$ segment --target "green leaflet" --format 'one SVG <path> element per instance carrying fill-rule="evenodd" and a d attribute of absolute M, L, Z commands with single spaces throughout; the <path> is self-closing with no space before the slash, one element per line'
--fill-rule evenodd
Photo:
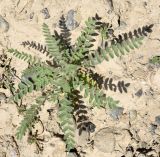
<path fill-rule="evenodd" d="M 98 86 L 94 80 L 92 78 L 89 73 L 90 72 L 86 73 L 85 73 L 86 71 L 85 70 L 83 71 L 80 70 L 79 75 L 78 73 L 79 78 L 76 83 L 79 85 L 80 85 L 80 90 L 81 92 L 84 88 L 84 97 L 87 98 L 89 97 L 89 103 L 93 105 L 95 107 L 99 107 L 97 108 L 103 107 L 107 107 L 108 105 L 111 109 L 112 108 L 118 105 L 119 102 L 112 99 L 113 98 L 107 97 L 105 96 L 102 90 L 98 88 Z"/>
<path fill-rule="evenodd" d="M 60 53 L 59 54 L 60 50 L 58 45 L 59 41 L 58 41 L 51 35 L 48 25 L 47 25 L 44 23 L 42 27 L 45 38 L 46 43 L 48 48 L 49 54 L 50 56 L 55 57 L 58 59 L 60 59 L 62 57 Z"/>
<path fill-rule="evenodd" d="M 84 97 L 88 97 L 89 93 L 89 86 L 87 85 L 85 85 L 85 90 Z"/>
<path fill-rule="evenodd" d="M 46 96 L 41 96 L 37 98 L 36 99 L 36 104 L 33 104 L 25 111 L 23 120 L 21 121 L 20 125 L 17 129 L 17 131 L 16 135 L 17 139 L 21 140 L 23 136 L 24 136 L 27 131 L 27 130 L 31 130 L 31 129 L 36 122 L 38 118 L 38 114 L 41 109 L 41 105 L 43 105 L 46 99 Z"/>
<path fill-rule="evenodd" d="M 73 52 L 73 56 L 72 54 L 71 59 L 72 63 L 75 63 L 80 64 L 81 60 L 84 59 L 85 55 L 88 53 L 89 53 L 91 47 L 93 47 L 93 44 L 91 43 L 95 42 L 91 40 L 93 40 L 93 37 L 92 36 L 96 33 L 95 30 L 96 23 L 95 25 L 95 20 L 91 19 L 93 18 L 88 18 L 88 20 L 84 23 L 86 24 L 86 28 L 84 28 L 81 34 L 77 40 L 77 42 L 75 44 L 75 48 Z"/>
<path fill-rule="evenodd" d="M 33 125 L 36 121 L 36 119 L 38 112 L 40 109 L 40 105 L 36 104 L 32 104 L 34 105 L 31 105 L 31 107 L 25 111 L 24 119 L 22 120 L 19 127 L 18 127 L 16 135 L 17 139 L 21 140 L 24 135 L 25 135 L 26 131 L 31 129 Z"/>
<path fill-rule="evenodd" d="M 69 151 L 74 148 L 75 148 L 74 133 L 74 129 L 73 114 L 73 110 L 72 103 L 64 97 L 64 98 L 61 99 L 59 103 L 60 103 L 60 107 L 58 115 L 59 115 L 59 122 L 63 132 L 64 132 L 64 138 L 67 145 L 67 150 Z"/>
<path fill-rule="evenodd" d="M 153 56 L 153 57 L 149 59 L 149 62 L 155 65 L 159 65 L 160 63 L 160 56 Z"/>
<path fill-rule="evenodd" d="M 142 39 L 143 41 L 144 37 L 135 37 L 133 38 L 128 38 L 128 39 L 121 42 L 122 43 L 111 44 L 111 46 L 110 47 L 106 47 L 105 50 L 101 49 L 100 48 L 100 53 L 96 52 L 93 55 L 93 53 L 88 55 L 89 61 L 90 65 L 95 65 L 102 62 L 104 60 L 109 61 L 108 57 L 109 58 L 114 58 L 115 56 L 120 57 L 120 56 L 125 54 L 126 51 L 127 53 L 131 51 L 132 49 L 139 48 L 139 47 L 142 43 Z M 88 65 L 87 61 L 85 63 L 86 67 Z"/>
<path fill-rule="evenodd" d="M 18 50 L 14 49 L 8 49 L 8 52 L 12 53 L 13 55 L 22 60 L 26 61 L 31 64 L 35 64 L 40 63 L 40 59 L 39 59 L 36 57 L 34 56 L 33 58 L 32 56 L 28 54 L 23 52 L 19 52 Z"/>
<path fill-rule="evenodd" d="M 107 97 L 105 101 L 107 103 L 105 105 L 110 107 L 111 108 L 115 108 L 119 102 L 120 101 L 116 101 L 111 97 Z M 104 107 L 105 107 L 105 106 L 104 105 Z"/>
<path fill-rule="evenodd" d="M 22 75 L 22 82 L 19 83 L 17 92 L 16 93 L 14 97 L 14 101 L 17 102 L 23 98 L 27 93 L 30 93 L 34 91 L 32 90 L 40 90 L 50 83 L 52 83 L 51 82 L 53 78 L 53 70 L 46 66 L 43 66 L 38 64 L 33 66 L 32 67 L 25 70 Z"/>

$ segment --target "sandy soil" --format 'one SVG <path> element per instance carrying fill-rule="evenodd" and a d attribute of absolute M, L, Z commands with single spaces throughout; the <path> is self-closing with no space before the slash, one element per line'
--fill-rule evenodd
<path fill-rule="evenodd" d="M 122 80 L 130 83 L 127 93 L 123 93 L 110 91 L 106 91 L 106 94 L 120 101 L 121 107 L 125 108 L 117 120 L 110 116 L 110 110 L 98 109 L 93 109 L 90 113 L 90 118 L 96 126 L 95 132 L 90 135 L 90 141 L 94 140 L 94 144 L 88 140 L 88 134 L 83 132 L 82 136 L 76 136 L 78 150 L 82 157 L 156 157 L 160 157 L 160 118 L 159 121 L 155 118 L 160 115 L 160 68 L 149 64 L 149 58 L 154 55 L 160 55 L 160 0 L 71 0 L 0 0 L 0 15 L 9 23 L 9 28 L 0 25 L 0 54 L 7 47 L 15 48 L 37 56 L 42 55 L 35 50 L 28 50 L 21 45 L 21 42 L 26 40 L 38 42 L 44 44 L 44 40 L 41 28 L 43 22 L 47 23 L 53 32 L 55 28 L 58 29 L 58 22 L 62 14 L 66 15 L 68 11 L 72 9 L 77 11 L 79 26 L 75 29 L 71 31 L 73 39 L 73 43 L 78 36 L 83 27 L 86 19 L 93 16 L 97 13 L 102 17 L 104 21 L 112 24 L 116 34 L 127 32 L 138 28 L 144 25 L 154 24 L 153 31 L 149 37 L 144 42 L 142 47 L 125 56 L 120 58 L 116 58 L 109 62 L 104 62 L 96 66 L 96 71 L 106 77 L 113 77 L 115 82 Z M 56 107 L 49 103 L 46 103 L 43 109 L 40 113 L 41 119 L 46 130 L 42 133 L 42 129 L 40 123 L 36 126 L 39 130 L 39 138 L 44 138 L 43 142 L 39 142 L 39 146 L 43 145 L 43 151 L 39 151 L 35 143 L 31 145 L 27 143 L 27 136 L 25 136 L 21 142 L 15 139 L 16 130 L 23 116 L 18 113 L 15 103 L 6 102 L 6 98 L 0 98 L 1 102 L 0 107 L 0 157 L 70 157 L 76 157 L 75 153 L 66 154 L 65 149 L 65 143 L 58 137 L 54 136 L 55 133 L 60 133 L 61 131 L 56 121 Z M 11 64 L 16 70 L 19 77 L 22 71 L 27 67 L 27 64 L 13 57 Z M 47 19 L 41 9 L 47 8 L 50 16 Z M 1 88 L 0 92 L 4 92 L 8 98 L 10 95 L 9 91 Z M 27 106 L 33 100 L 25 98 L 24 102 Z M 54 112 L 49 116 L 47 109 L 54 108 Z M 120 27 L 118 23 L 118 18 L 120 21 Z"/>

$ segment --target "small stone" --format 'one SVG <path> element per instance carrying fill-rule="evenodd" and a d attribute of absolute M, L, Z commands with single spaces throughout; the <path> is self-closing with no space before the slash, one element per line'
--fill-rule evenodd
<path fill-rule="evenodd" d="M 150 124 L 149 128 L 149 132 L 150 130 L 151 134 L 155 134 L 155 130 L 157 129 L 157 125 L 153 124 Z"/>
<path fill-rule="evenodd" d="M 51 109 L 47 109 L 47 111 L 50 115 L 52 111 L 53 113 L 53 108 L 49 108 Z"/>
<path fill-rule="evenodd" d="M 139 156 L 137 157 L 147 157 L 143 154 L 141 153 L 137 155 Z"/>
<path fill-rule="evenodd" d="M 135 94 L 136 96 L 141 97 L 143 93 L 142 89 L 139 89 Z"/>
<path fill-rule="evenodd" d="M 130 121 L 134 121 L 137 117 L 137 111 L 135 110 L 130 110 L 129 113 L 129 117 Z"/>
<path fill-rule="evenodd" d="M 79 22 L 75 20 L 77 19 L 75 19 L 77 15 L 77 12 L 73 10 L 69 10 L 67 14 L 66 21 L 66 25 L 69 30 L 73 30 L 79 26 Z"/>
<path fill-rule="evenodd" d="M 18 157 L 16 150 L 12 149 L 10 152 L 11 157 Z"/>
<path fill-rule="evenodd" d="M 32 12 L 31 14 L 30 12 L 29 18 L 32 19 L 33 19 L 34 15 L 34 12 Z"/>
<path fill-rule="evenodd" d="M 69 152 L 66 157 L 77 157 L 77 155 L 75 153 Z"/>
<path fill-rule="evenodd" d="M 107 13 L 110 14 L 112 13 L 112 10 L 108 10 Z"/>
<path fill-rule="evenodd" d="M 94 143 L 95 147 L 96 147 L 101 151 L 105 153 L 109 153 L 114 151 L 116 141 L 115 140 L 114 134 L 112 130 L 113 129 L 106 127 L 108 128 L 104 128 L 102 129 L 97 133 L 96 134 L 94 139 Z"/>
<path fill-rule="evenodd" d="M 160 124 L 160 115 L 155 117 L 155 121 L 159 126 Z"/>
<path fill-rule="evenodd" d="M 124 21 L 120 21 L 120 27 L 126 27 L 127 25 Z"/>
<path fill-rule="evenodd" d="M 125 155 L 125 157 L 133 157 L 133 152 L 131 151 L 127 151 Z"/>
<path fill-rule="evenodd" d="M 122 107 L 115 107 L 117 108 L 113 108 L 111 111 L 110 115 L 113 119 L 118 120 L 121 115 L 123 114 L 124 108 Z"/>
<path fill-rule="evenodd" d="M 89 137 L 89 136 L 88 132 L 84 131 L 83 130 L 80 136 L 79 134 L 79 130 L 77 129 L 76 128 L 75 139 L 77 141 L 78 147 L 79 145 L 83 147 L 84 146 L 85 146 L 88 141 Z"/>
<path fill-rule="evenodd" d="M 91 123 L 93 122 L 89 122 L 87 123 L 86 124 L 86 131 L 93 133 L 94 132 L 96 127 L 95 124 Z"/>
<path fill-rule="evenodd" d="M 9 24 L 0 14 L 0 32 L 2 33 L 3 32 L 7 32 L 9 29 Z"/>
<path fill-rule="evenodd" d="M 143 4 L 145 8 L 147 6 L 147 2 L 145 2 Z"/>
<path fill-rule="evenodd" d="M 148 148 L 148 145 L 145 141 L 141 141 L 139 145 L 141 148 Z"/>
<path fill-rule="evenodd" d="M 111 0 L 106 0 L 108 4 L 111 11 L 113 11 L 114 10 L 113 1 Z"/>
<path fill-rule="evenodd" d="M 0 93 L 0 103 L 3 102 L 7 102 L 7 97 L 5 93 L 1 92 Z"/>
<path fill-rule="evenodd" d="M 125 29 L 127 25 L 124 21 L 118 20 L 117 24 L 118 22 L 118 27 L 115 28 L 116 31 L 117 29 L 120 30 L 124 30 Z"/>
<path fill-rule="evenodd" d="M 46 19 L 50 18 L 50 16 L 49 12 L 47 8 L 45 8 L 41 10 L 41 13 L 45 14 L 44 15 L 44 19 Z"/>
<path fill-rule="evenodd" d="M 149 157 L 154 157 L 158 156 L 158 155 L 155 150 L 151 150 L 153 151 L 149 151 L 146 155 Z"/>

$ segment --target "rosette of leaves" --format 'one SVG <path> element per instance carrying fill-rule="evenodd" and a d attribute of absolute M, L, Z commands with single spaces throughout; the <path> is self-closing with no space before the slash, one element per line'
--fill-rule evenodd
<path fill-rule="evenodd" d="M 29 63 L 29 67 L 23 71 L 21 78 L 21 82 L 19 83 L 18 88 L 14 93 L 14 102 L 19 103 L 27 93 L 33 92 L 35 90 L 40 91 L 46 88 L 46 86 L 51 86 L 49 93 L 50 100 L 54 103 L 57 102 L 59 109 L 58 118 L 59 116 L 59 123 L 61 127 L 64 134 L 64 138 L 68 151 L 76 147 L 76 143 L 74 139 L 74 110 L 75 106 L 71 98 L 72 92 L 78 89 L 81 91 L 84 90 L 84 97 L 89 98 L 89 102 L 92 107 L 101 107 L 105 108 L 109 106 L 111 108 L 116 107 L 119 102 L 115 100 L 111 97 L 105 95 L 102 89 L 100 89 L 96 81 L 87 73 L 86 69 L 90 69 L 95 66 L 95 64 L 101 63 L 104 60 L 109 61 L 109 58 L 113 58 L 116 56 L 118 57 L 125 54 L 129 52 L 133 49 L 139 48 L 146 34 L 151 32 L 152 25 L 143 27 L 142 29 L 138 30 L 133 33 L 129 33 L 122 38 L 122 36 L 114 37 L 109 46 L 104 48 L 100 47 L 94 50 L 94 42 L 96 41 L 95 37 L 103 34 L 103 39 L 107 40 L 109 38 L 108 35 L 111 28 L 106 25 L 100 21 L 97 14 L 94 18 L 89 18 L 86 22 L 86 27 L 82 31 L 80 35 L 72 47 L 69 42 L 71 40 L 66 38 L 70 36 L 70 35 L 64 24 L 64 18 L 61 19 L 61 23 L 64 26 L 60 28 L 63 29 L 61 34 L 57 34 L 56 30 L 54 35 L 51 35 L 51 32 L 47 24 L 43 24 L 42 28 L 45 39 L 46 44 L 47 54 L 54 60 L 43 62 L 35 57 L 19 51 L 15 49 L 9 49 L 8 51 L 18 58 L 26 61 Z M 27 129 L 31 129 L 32 125 L 32 121 L 34 123 L 40 108 L 38 105 L 34 104 L 31 108 L 27 110 L 23 121 L 22 119 L 21 125 L 18 129 L 17 137 L 21 139 L 25 133 Z"/>

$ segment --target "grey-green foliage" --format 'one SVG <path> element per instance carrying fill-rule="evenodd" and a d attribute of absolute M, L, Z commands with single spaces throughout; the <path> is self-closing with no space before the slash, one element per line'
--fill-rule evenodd
<path fill-rule="evenodd" d="M 31 64 L 40 63 L 40 59 L 38 59 L 38 58 L 34 56 L 34 58 L 32 55 L 22 52 L 17 51 L 19 50 L 13 49 L 8 49 L 8 52 L 13 53 L 13 55 L 22 60 L 26 61 Z"/>
<path fill-rule="evenodd" d="M 41 108 L 41 104 L 42 106 L 45 100 L 45 97 L 38 97 L 36 103 L 31 105 L 30 108 L 25 111 L 23 120 L 21 122 L 19 127 L 18 127 L 16 135 L 17 139 L 20 139 L 21 140 L 23 136 L 24 136 L 27 131 L 27 130 L 31 130 L 34 124 L 38 119 L 38 113 Z"/>
<path fill-rule="evenodd" d="M 27 130 L 31 130 L 31 129 L 33 125 L 36 120 L 36 118 L 38 114 L 38 112 L 40 108 L 39 104 L 32 104 L 30 108 L 25 111 L 24 119 L 22 120 L 19 127 L 18 127 L 16 135 L 17 139 L 20 139 L 20 141 L 25 134 Z"/>
<path fill-rule="evenodd" d="M 94 37 L 99 35 L 102 31 L 99 32 L 97 28 L 101 28 L 102 24 L 97 17 L 93 18 L 89 18 L 86 22 L 86 27 L 83 29 L 81 34 L 76 41 L 75 45 L 71 47 L 69 46 L 63 46 L 68 43 L 61 43 L 68 40 L 62 40 L 57 37 L 66 37 L 63 30 L 63 36 L 57 34 L 51 35 L 49 28 L 47 24 L 43 24 L 42 29 L 44 34 L 45 40 L 48 50 L 50 57 L 54 58 L 53 64 L 48 64 L 48 62 L 41 62 L 39 59 L 38 62 L 31 56 L 26 53 L 17 51 L 16 49 L 9 49 L 8 51 L 17 57 L 28 62 L 28 63 L 32 63 L 28 68 L 23 71 L 20 84 L 19 82 L 17 91 L 14 92 L 14 102 L 19 103 L 27 93 L 33 92 L 34 90 L 39 91 L 45 88 L 49 86 L 50 87 L 48 92 L 46 91 L 49 95 L 48 100 L 50 100 L 54 103 L 58 104 L 59 108 L 59 112 L 58 116 L 60 125 L 64 134 L 64 139 L 66 142 L 68 152 L 69 151 L 77 146 L 74 137 L 74 117 L 73 111 L 75 106 L 70 99 L 71 94 L 72 96 L 72 91 L 79 89 L 84 91 L 84 97 L 89 98 L 90 105 L 94 107 L 105 107 L 109 106 L 111 108 L 115 107 L 119 102 L 108 96 L 107 98 L 103 91 L 99 88 L 96 81 L 86 73 L 82 70 L 90 69 L 94 65 L 110 58 L 114 58 L 114 56 L 120 56 L 128 52 L 132 49 L 137 48 L 141 45 L 144 37 L 143 32 L 140 36 L 133 35 L 129 38 L 124 40 L 112 43 L 107 47 L 105 49 L 101 48 L 100 51 L 93 49 L 93 44 L 95 41 Z M 40 106 L 38 101 L 36 104 L 32 105 L 25 113 L 24 118 L 21 123 L 17 133 L 17 136 L 20 140 L 25 133 L 27 129 L 31 129 L 32 125 L 35 122 Z M 103 30 L 103 38 L 106 31 L 106 39 L 108 39 L 108 32 L 110 28 L 106 27 L 104 32 Z M 151 28 L 148 26 L 145 30 Z M 93 54 L 94 50 L 96 52 Z"/>
<path fill-rule="evenodd" d="M 107 47 L 104 49 L 100 49 L 100 51 L 95 51 L 95 52 L 90 54 L 88 57 L 89 57 L 89 62 L 90 60 L 89 64 L 92 65 L 98 64 L 102 62 L 105 58 L 106 61 L 109 61 L 110 58 L 119 57 L 122 55 L 129 53 L 130 51 L 140 47 L 141 44 L 142 46 L 142 42 L 144 38 L 145 37 L 135 37 L 135 38 L 122 41 L 121 43 L 115 43 L 110 46 L 111 47 Z"/>
<path fill-rule="evenodd" d="M 72 51 L 71 57 L 70 58 L 71 62 L 76 63 L 82 62 L 80 61 L 83 60 L 85 55 L 89 52 L 90 48 L 93 46 L 93 42 L 96 40 L 92 37 L 95 35 L 97 35 L 95 27 L 96 27 L 96 21 L 91 18 L 90 18 L 84 23 L 86 24 L 86 28 L 84 28 L 81 34 L 78 38 L 75 44 L 75 48 Z"/>
<path fill-rule="evenodd" d="M 160 65 L 160 56 L 153 56 L 153 57 L 149 59 L 149 62 L 155 65 Z"/>
<path fill-rule="evenodd" d="M 58 113 L 59 120 L 62 130 L 64 133 L 64 138 L 66 141 L 67 146 L 67 150 L 69 151 L 75 147 L 74 134 L 74 130 L 75 130 L 73 126 L 74 126 L 73 115 L 73 105 L 72 107 L 71 100 L 70 102 L 67 98 L 67 95 L 65 96 L 61 99 L 59 103 L 60 103 L 59 114 Z"/>
<path fill-rule="evenodd" d="M 23 97 L 24 96 L 28 93 L 34 92 L 33 91 L 33 90 L 37 90 L 37 91 L 43 88 L 47 85 L 53 81 L 54 73 L 54 72 L 51 68 L 51 67 L 44 65 L 39 64 L 35 64 L 23 71 L 21 79 L 21 81 L 18 85 L 19 90 L 15 93 L 14 97 L 14 101 L 18 103 Z"/>
<path fill-rule="evenodd" d="M 60 59 L 61 57 L 61 56 L 58 44 L 59 43 L 59 39 L 58 41 L 52 36 L 48 27 L 49 26 L 44 23 L 42 29 L 43 27 L 43 31 L 45 39 L 48 49 L 48 51 L 51 57 L 57 57 L 55 58 Z"/>

